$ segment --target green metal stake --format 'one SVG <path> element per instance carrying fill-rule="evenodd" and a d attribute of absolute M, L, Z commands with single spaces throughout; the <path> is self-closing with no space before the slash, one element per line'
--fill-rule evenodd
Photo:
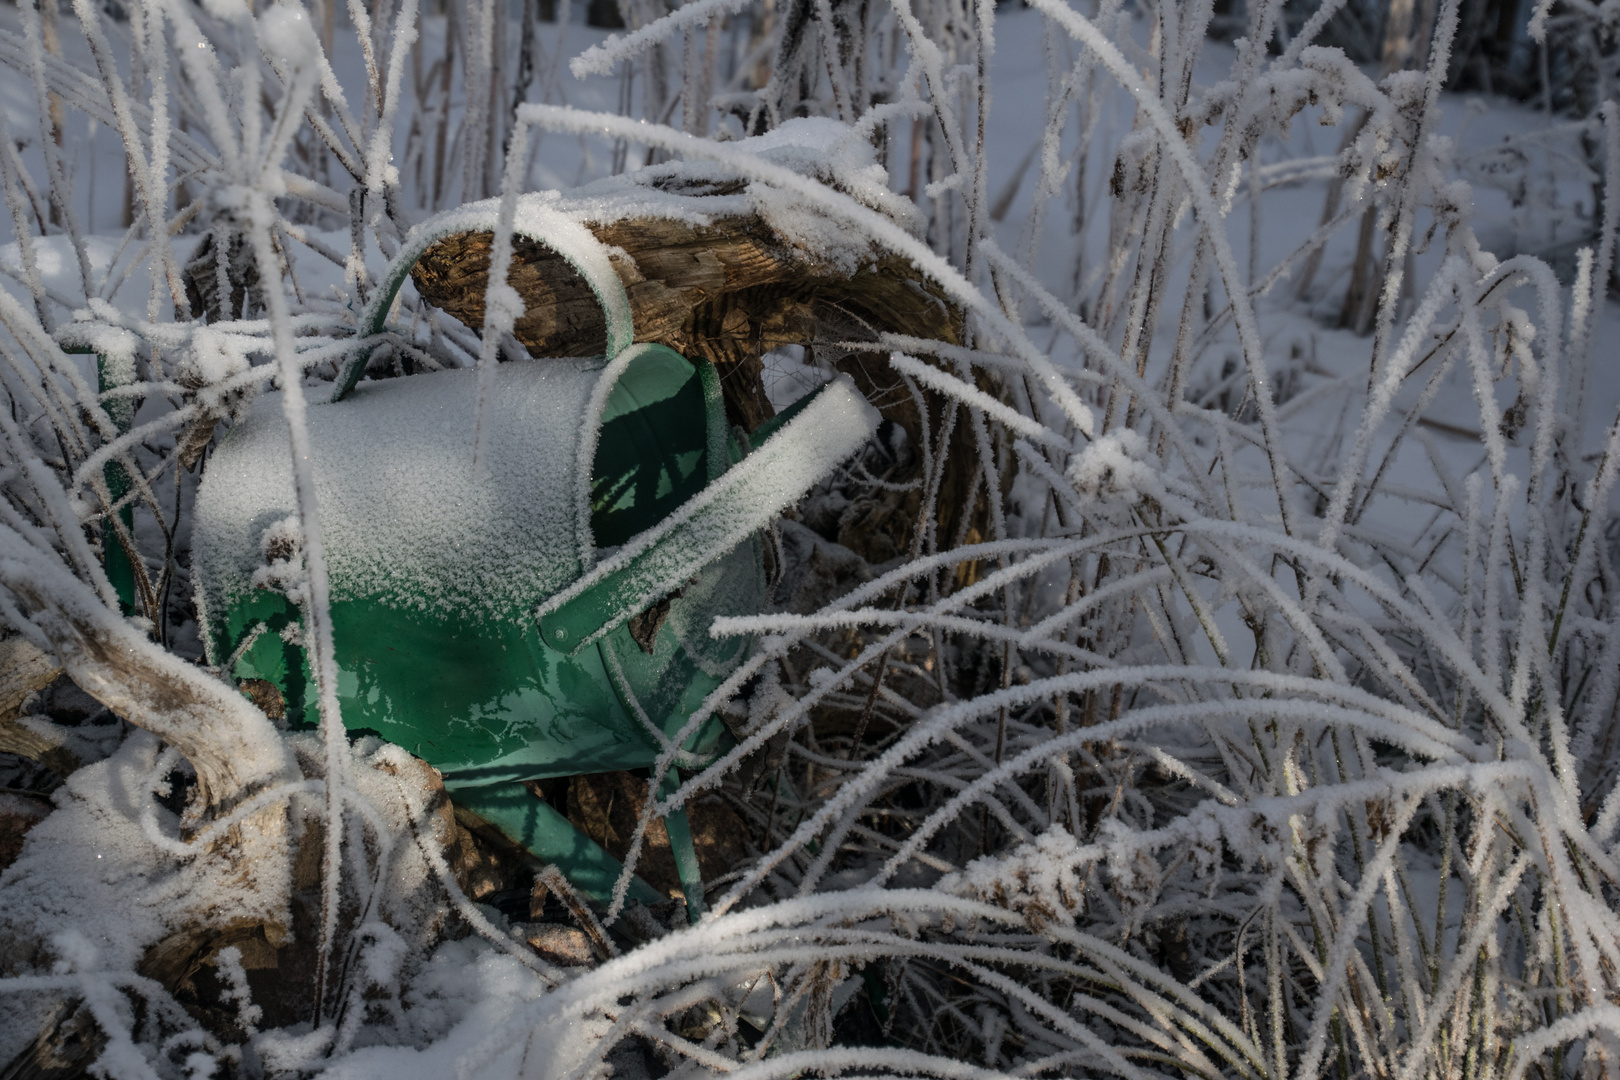
<path fill-rule="evenodd" d="M 686 811 L 682 808 L 669 812 L 664 818 L 682 890 L 686 898 L 686 906 L 689 923 L 696 924 L 704 912 L 704 887 Z M 664 775 L 660 793 L 662 798 L 667 798 L 679 788 L 681 781 L 675 769 L 672 765 Z"/>
<path fill-rule="evenodd" d="M 105 572 L 117 595 L 122 613 L 128 616 L 135 614 L 135 573 L 129 554 L 119 540 L 116 528 L 110 518 L 102 524 L 102 541 Z M 97 359 L 98 391 L 103 394 L 120 387 L 130 385 L 134 380 L 133 364 L 116 363 L 98 352 Z M 123 465 L 116 460 L 106 464 L 103 475 L 113 504 L 128 494 L 131 487 L 130 479 Z M 102 406 L 114 423 L 119 434 L 126 434 L 133 427 L 134 403 L 132 398 L 116 398 Z M 133 536 L 133 506 L 127 506 L 117 512 L 129 535 Z"/>

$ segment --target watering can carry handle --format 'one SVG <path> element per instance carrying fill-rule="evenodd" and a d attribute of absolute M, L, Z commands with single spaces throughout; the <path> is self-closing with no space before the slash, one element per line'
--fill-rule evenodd
<path fill-rule="evenodd" d="M 538 609 L 541 639 L 550 647 L 569 655 L 596 641 L 657 600 L 683 585 L 696 573 L 771 522 L 784 508 L 794 503 L 869 441 L 881 418 L 845 375 L 819 389 L 759 446 L 662 522 L 636 537 L 566 589 L 546 600 Z"/>
<path fill-rule="evenodd" d="M 585 279 L 602 308 L 607 328 L 607 356 L 610 360 L 633 342 L 633 324 L 629 299 L 607 255 L 608 249 L 587 227 L 531 194 L 517 198 L 513 235 L 547 245 L 564 258 Z M 491 199 L 463 206 L 432 217 L 412 230 L 389 267 L 362 315 L 358 337 L 367 339 L 381 332 L 399 289 L 426 249 L 447 237 L 470 232 L 495 232 L 500 209 L 500 199 Z M 351 356 L 340 372 L 331 401 L 339 401 L 351 391 L 363 375 L 375 345 L 367 345 Z"/>

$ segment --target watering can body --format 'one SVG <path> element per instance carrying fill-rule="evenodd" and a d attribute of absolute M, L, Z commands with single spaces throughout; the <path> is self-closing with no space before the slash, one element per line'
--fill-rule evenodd
<path fill-rule="evenodd" d="M 556 246 L 587 279 L 603 306 L 609 328 L 606 358 L 533 360 L 360 383 L 365 353 L 340 378 L 337 400 L 308 408 L 309 462 L 329 580 L 338 703 L 344 726 L 397 743 L 440 769 L 450 796 L 562 871 L 587 894 L 606 901 L 620 876 L 620 865 L 519 782 L 657 765 L 667 793 L 677 784 L 675 767 L 702 767 L 730 746 L 730 735 L 701 705 L 743 659 L 748 642 L 708 634 L 715 617 L 759 613 L 768 601 L 759 531 L 867 441 L 879 417 L 848 380 L 834 380 L 749 438 L 729 431 L 714 369 L 655 344 L 630 344 L 629 304 L 607 259 L 584 228 L 533 200 L 517 206 L 517 232 Z M 301 619 L 293 465 L 280 403 L 270 394 L 219 445 L 200 488 L 194 513 L 193 576 L 210 662 L 236 680 L 267 680 L 281 693 L 289 725 L 313 725 L 317 700 Z M 409 267 L 437 235 L 493 225 L 493 204 L 460 209 L 413 232 L 374 297 L 365 325 L 375 333 Z M 665 818 L 690 913 L 699 911 L 702 889 L 683 812 L 671 811 Z M 630 893 L 649 902 L 660 895 L 631 878 Z M 475 464 L 475 430 L 486 423 L 484 456 Z"/>

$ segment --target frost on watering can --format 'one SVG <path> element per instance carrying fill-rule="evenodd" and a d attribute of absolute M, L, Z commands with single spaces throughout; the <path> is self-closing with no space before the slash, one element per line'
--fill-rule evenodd
<path fill-rule="evenodd" d="M 335 401 L 309 408 L 311 463 L 329 570 L 339 698 L 345 726 L 393 741 L 439 768 L 452 799 L 495 825 L 598 899 L 608 895 L 621 866 L 519 782 L 651 766 L 747 650 L 745 641 L 709 637 L 714 617 L 758 612 L 767 600 L 758 531 L 867 441 L 877 414 L 846 379 L 828 383 L 743 444 L 728 428 L 713 368 L 657 344 L 626 345 L 628 304 L 605 256 L 587 250 L 576 260 L 609 316 L 609 358 L 509 361 L 493 370 L 487 466 L 473 467 L 476 371 L 446 371 L 354 385 L 360 368 L 352 365 Z M 278 690 L 290 726 L 314 723 L 315 695 L 302 641 L 293 479 L 280 403 L 262 399 L 217 450 L 197 498 L 194 547 L 198 597 L 213 661 L 238 681 L 263 680 Z M 489 226 L 463 209 L 422 226 L 407 242 L 372 306 L 383 311 L 419 252 L 447 231 Z M 516 232 L 543 243 L 567 233 L 577 255 L 579 225 L 530 200 L 521 200 Z M 730 736 L 712 715 L 678 748 L 677 765 L 697 768 L 726 748 Z M 702 894 L 682 814 L 668 818 L 684 888 L 695 911 Z M 632 891 L 646 901 L 659 897 L 638 880 Z"/>

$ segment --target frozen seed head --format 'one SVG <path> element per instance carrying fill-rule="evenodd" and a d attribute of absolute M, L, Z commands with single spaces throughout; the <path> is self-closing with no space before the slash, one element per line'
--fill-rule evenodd
<path fill-rule="evenodd" d="M 301 67 L 312 57 L 319 55 L 320 45 L 313 28 L 302 7 L 286 3 L 278 3 L 267 9 L 259 19 L 259 36 L 262 48 L 266 54 L 294 67 Z"/>

